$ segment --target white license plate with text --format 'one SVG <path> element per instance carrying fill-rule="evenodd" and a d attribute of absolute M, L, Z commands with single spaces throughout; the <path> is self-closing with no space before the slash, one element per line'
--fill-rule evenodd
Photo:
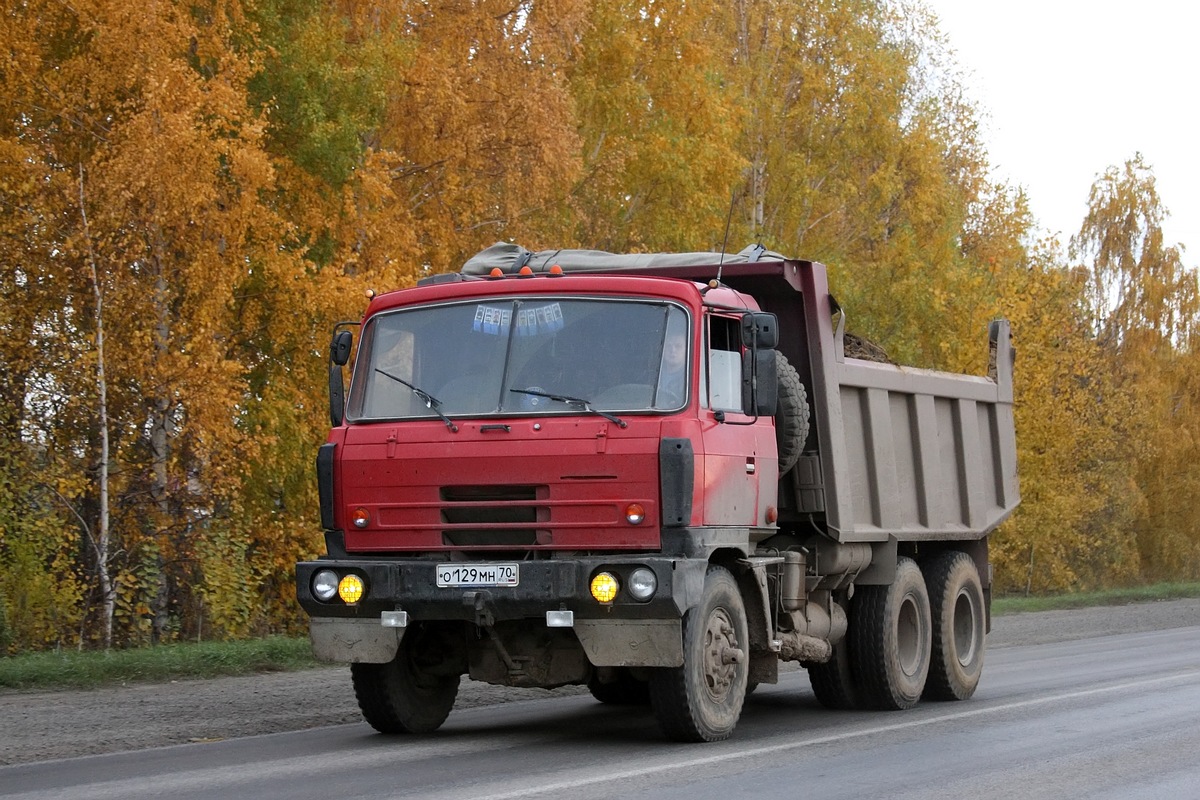
<path fill-rule="evenodd" d="M 436 586 L 451 588 L 460 587 L 516 587 L 519 583 L 519 565 L 515 563 L 450 563 L 436 565 Z"/>

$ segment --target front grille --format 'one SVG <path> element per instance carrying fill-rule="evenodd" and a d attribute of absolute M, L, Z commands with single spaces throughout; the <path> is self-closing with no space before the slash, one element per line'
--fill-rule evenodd
<path fill-rule="evenodd" d="M 538 528 L 537 523 L 549 523 L 549 507 L 537 501 L 548 499 L 549 487 L 532 485 L 478 485 L 474 486 L 445 486 L 440 488 L 442 532 L 443 543 L 448 546 L 461 547 L 519 547 L 550 543 L 550 534 L 547 528 Z"/>

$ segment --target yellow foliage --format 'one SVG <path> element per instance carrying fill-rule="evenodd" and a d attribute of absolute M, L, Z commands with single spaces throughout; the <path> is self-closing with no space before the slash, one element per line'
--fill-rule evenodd
<path fill-rule="evenodd" d="M 364 289 L 405 287 L 503 238 L 537 248 L 578 245 L 620 250 L 721 248 L 731 211 L 730 247 L 751 241 L 827 264 L 851 327 L 906 363 L 983 373 L 985 323 L 997 316 L 1011 317 L 1018 350 L 1016 416 L 1024 504 L 993 541 L 999 588 L 1045 590 L 1200 574 L 1200 458 L 1195 458 L 1200 402 L 1195 324 L 1200 295 L 1179 250 L 1162 246 L 1158 201 L 1140 158 L 1099 182 L 1077 251 L 1093 264 L 1073 270 L 1055 245 L 1028 242 L 1033 226 L 1023 195 L 991 183 L 973 106 L 929 16 L 875 0 L 768 0 L 724 6 L 620 0 L 443 4 L 365 0 L 156 2 L 27 0 L 0 15 L 0 352 L 0 580 L 14 647 L 100 642 L 99 558 L 114 576 L 116 645 L 301 629 L 292 580 L 294 562 L 321 550 L 311 458 L 328 425 L 325 363 L 330 327 L 361 315 Z M 100 367 L 105 372 L 111 541 L 100 548 Z M 96 267 L 102 304 L 92 298 L 91 266 Z"/>

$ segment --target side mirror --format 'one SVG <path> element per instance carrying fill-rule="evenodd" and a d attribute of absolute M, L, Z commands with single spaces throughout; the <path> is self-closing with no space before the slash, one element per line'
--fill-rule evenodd
<path fill-rule="evenodd" d="M 341 330 L 334 333 L 330 347 L 330 359 L 332 364 L 339 366 L 343 366 L 348 363 L 353 341 L 351 331 Z"/>
<path fill-rule="evenodd" d="M 329 408 L 331 424 L 335 427 L 340 426 L 344 420 L 345 397 L 345 390 L 342 372 L 342 367 L 348 363 L 353 343 L 353 337 L 350 331 L 344 330 L 337 330 L 333 335 L 330 347 L 329 388 Z"/>
<path fill-rule="evenodd" d="M 778 347 L 778 321 L 775 314 L 767 312 L 751 312 L 743 315 L 741 321 L 741 337 L 743 347 L 753 350 L 761 348 L 772 349 Z"/>
<path fill-rule="evenodd" d="M 743 352 L 743 377 L 742 386 L 743 408 L 750 414 L 769 417 L 776 414 L 778 403 L 778 375 L 776 353 L 773 349 L 756 349 Z"/>

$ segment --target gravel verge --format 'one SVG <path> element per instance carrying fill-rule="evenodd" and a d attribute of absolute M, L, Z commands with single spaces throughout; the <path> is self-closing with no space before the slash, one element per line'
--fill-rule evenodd
<path fill-rule="evenodd" d="M 0 692 L 0 719 L 6 720 L 0 739 L 0 765 L 5 765 L 298 730 L 360 720 L 347 666 L 339 666 L 295 672 L 155 684 L 128 685 L 83 691 L 34 692 L 14 691 Z M 1200 623 L 1200 598 L 1108 607 L 1015 614 L 996 617 L 988 643 L 990 649 L 1196 625 Z M 587 693 L 584 687 L 566 687 L 549 692 L 536 689 L 510 689 L 464 680 L 455 708 L 459 709 L 524 699 Z"/>

